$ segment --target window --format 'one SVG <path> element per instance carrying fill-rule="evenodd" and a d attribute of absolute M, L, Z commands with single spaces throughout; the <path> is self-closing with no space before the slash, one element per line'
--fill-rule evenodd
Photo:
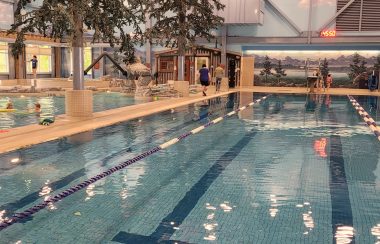
<path fill-rule="evenodd" d="M 0 73 L 9 73 L 9 68 L 8 51 L 8 47 L 7 43 L 4 43 L 0 42 Z"/>
<path fill-rule="evenodd" d="M 84 66 L 83 68 L 84 70 L 91 65 L 92 61 L 92 48 L 90 47 L 84 47 L 83 51 L 84 59 Z M 76 67 L 73 67 L 73 61 L 72 54 L 73 54 L 71 49 L 70 58 L 70 64 L 71 69 L 70 74 L 72 75 L 73 73 L 73 69 Z M 91 77 L 92 71 L 92 69 L 87 72 L 87 76 L 88 74 L 90 78 Z"/>
<path fill-rule="evenodd" d="M 174 70 L 174 65 L 173 58 L 171 57 L 161 57 L 160 64 L 160 71 L 167 72 L 175 71 Z"/>
<path fill-rule="evenodd" d="M 33 58 L 34 55 L 36 55 L 38 60 L 37 67 L 37 73 L 51 73 L 52 71 L 52 50 L 50 46 L 45 46 L 27 45 L 26 48 L 26 60 L 29 61 Z M 27 73 L 30 74 L 32 73 L 32 67 L 31 62 L 27 62 Z"/>
<path fill-rule="evenodd" d="M 91 65 L 92 61 L 92 51 L 91 47 L 85 47 L 84 50 L 84 69 L 85 69 Z M 93 69 L 89 70 L 87 74 L 92 74 L 92 70 Z"/>

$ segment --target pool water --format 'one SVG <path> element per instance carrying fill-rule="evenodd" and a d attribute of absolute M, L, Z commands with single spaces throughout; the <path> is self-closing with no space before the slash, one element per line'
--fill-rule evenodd
<path fill-rule="evenodd" d="M 22 223 L 15 224 L 0 232 L 0 241 L 6 243 L 232 243 L 374 243 L 380 241 L 380 187 L 379 142 L 356 113 L 346 96 L 271 95 L 267 100 L 180 142 L 107 177 L 37 213 Z M 262 94 L 242 93 L 194 104 L 146 117 L 5 154 L 0 155 L 0 219 L 25 209 L 76 184 L 213 119 L 263 96 Z M 354 97 L 376 118 L 380 110 L 371 97 Z"/>
<path fill-rule="evenodd" d="M 0 107 L 4 108 L 9 100 L 11 100 L 15 109 L 18 111 L 14 112 L 0 112 L 0 129 L 12 128 L 37 123 L 43 118 L 52 118 L 56 115 L 65 114 L 65 100 L 64 96 L 34 97 L 19 97 L 0 97 Z M 93 97 L 93 111 L 96 112 L 127 106 L 150 101 L 151 100 L 136 100 L 131 96 L 127 96 L 121 93 L 112 92 L 108 93 L 103 92 L 101 93 L 95 93 Z M 41 113 L 38 114 L 34 112 L 34 104 L 37 102 L 41 104 Z"/>

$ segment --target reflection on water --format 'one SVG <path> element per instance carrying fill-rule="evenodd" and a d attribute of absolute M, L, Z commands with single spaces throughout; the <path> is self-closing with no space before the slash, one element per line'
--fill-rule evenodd
<path fill-rule="evenodd" d="M 336 231 L 335 235 L 334 235 L 337 244 L 345 244 L 352 243 L 354 235 L 354 228 L 351 226 L 339 226 Z"/>
<path fill-rule="evenodd" d="M 314 227 L 315 226 L 313 217 L 312 216 L 311 204 L 308 202 L 306 202 L 302 205 L 300 206 L 304 207 L 306 212 L 302 214 L 303 218 L 304 224 L 308 230 L 309 231 L 304 232 L 304 234 L 309 234 L 310 232 Z"/>
<path fill-rule="evenodd" d="M 278 206 L 277 202 L 276 195 L 272 194 L 271 196 L 270 194 L 270 202 L 271 202 L 270 204 L 271 208 L 269 209 L 270 215 L 270 216 L 274 218 L 277 214 L 279 210 L 278 210 L 277 206 Z"/>
<path fill-rule="evenodd" d="M 95 186 L 94 184 L 90 184 L 86 189 L 86 193 L 87 195 L 85 199 L 85 201 L 90 200 L 95 194 L 94 190 Z"/>
<path fill-rule="evenodd" d="M 206 240 L 210 241 L 214 241 L 217 239 L 216 232 L 216 228 L 218 225 L 218 224 L 215 218 L 215 212 L 217 209 L 217 208 L 211 205 L 209 204 L 211 203 L 206 203 L 206 209 L 210 211 L 207 216 L 207 219 L 203 226 L 206 232 L 205 235 L 203 239 Z"/>
<path fill-rule="evenodd" d="M 327 157 L 326 148 L 327 142 L 327 138 L 322 138 L 320 139 L 316 139 L 314 142 L 314 150 L 317 155 L 323 158 L 325 158 Z"/>
<path fill-rule="evenodd" d="M 378 224 L 371 229 L 371 234 L 376 237 L 377 242 L 376 243 L 376 244 L 380 243 L 380 224 Z"/>
<path fill-rule="evenodd" d="M 44 199 L 42 200 L 46 201 L 52 196 L 48 195 L 52 192 L 52 188 L 49 186 L 50 182 L 48 179 L 45 183 L 45 187 L 44 185 L 39 193 L 39 196 L 44 196 Z M 54 210 L 58 208 L 51 202 L 47 204 L 49 205 L 47 206 L 49 210 Z"/>
<path fill-rule="evenodd" d="M 9 219 L 8 217 L 4 217 L 6 214 L 6 210 L 0 210 L 0 222 L 1 222 L 5 221 Z"/>

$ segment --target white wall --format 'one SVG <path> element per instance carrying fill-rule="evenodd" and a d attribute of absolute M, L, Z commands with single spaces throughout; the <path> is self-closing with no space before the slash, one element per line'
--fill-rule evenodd
<path fill-rule="evenodd" d="M 228 30 L 228 36 L 246 36 L 269 37 L 289 37 L 298 35 L 294 30 L 267 5 L 265 5 L 264 12 L 264 21 L 263 25 L 239 26 L 230 26 Z M 272 0 L 273 3 L 302 31 L 308 31 L 309 0 Z M 336 0 L 310 0 L 313 1 L 312 10 L 311 31 L 317 31 L 331 18 L 336 14 Z"/>

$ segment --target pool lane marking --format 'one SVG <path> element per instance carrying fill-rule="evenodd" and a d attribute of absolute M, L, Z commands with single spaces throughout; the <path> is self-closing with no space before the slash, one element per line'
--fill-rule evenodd
<path fill-rule="evenodd" d="M 348 95 L 348 97 L 350 101 L 355 109 L 359 114 L 375 135 L 378 139 L 379 141 L 380 139 L 380 128 L 378 128 L 376 123 L 373 119 L 361 106 L 352 96 Z"/>
<path fill-rule="evenodd" d="M 59 193 L 56 195 L 47 199 L 40 203 L 31 207 L 24 211 L 19 213 L 15 213 L 12 217 L 6 219 L 0 222 L 0 231 L 1 231 L 14 224 L 24 219 L 28 218 L 34 214 L 45 208 L 50 204 L 57 202 L 69 196 L 78 191 L 83 189 L 92 184 L 132 164 L 174 144 L 180 141 L 193 134 L 190 130 L 189 132 L 183 134 L 178 137 L 160 145 L 155 147 L 150 150 L 143 153 L 135 157 L 109 169 L 87 180 Z M 234 111 L 241 111 L 247 108 L 252 106 L 257 103 L 269 97 L 271 95 L 268 95 Z M 217 124 L 212 121 L 208 123 L 197 128 L 201 128 L 204 129 L 215 124 Z M 227 114 L 222 116 L 220 121 L 231 116 L 232 115 Z"/>
<path fill-rule="evenodd" d="M 353 228 L 353 216 L 349 190 L 346 173 L 345 166 L 345 161 L 343 155 L 343 148 L 341 138 L 341 136 L 337 135 L 331 135 L 330 138 L 329 165 L 329 182 L 331 205 L 331 222 L 333 238 L 333 244 L 341 242 L 342 229 L 346 228 L 350 230 Z M 335 113 L 328 113 L 331 119 L 336 122 L 337 120 Z M 347 235 L 350 240 L 349 244 L 350 243 L 355 243 L 355 237 Z"/>
<path fill-rule="evenodd" d="M 174 227 L 179 227 L 194 208 L 202 197 L 207 191 L 212 184 L 223 172 L 248 144 L 257 133 L 256 131 L 251 131 L 245 135 L 240 140 L 221 156 L 193 186 L 187 191 L 185 195 L 178 203 L 171 212 L 168 213 L 161 221 L 151 235 L 145 236 L 121 231 L 115 235 L 112 241 L 122 243 L 179 243 L 180 241 L 169 240 L 176 230 Z"/>
<path fill-rule="evenodd" d="M 238 109 L 225 115 L 226 116 L 219 117 L 213 120 L 206 124 L 194 129 L 191 131 L 184 134 L 177 138 L 175 138 L 171 140 L 160 145 L 158 146 L 162 149 L 164 149 L 177 143 L 188 136 L 195 134 L 208 127 L 212 125 L 216 124 L 229 117 L 233 115 L 237 112 L 242 111 L 255 104 L 260 102 L 260 101 L 264 100 L 269 96 L 266 96 L 262 98 L 250 103 L 249 104 Z"/>
<path fill-rule="evenodd" d="M 353 228 L 353 218 L 350 197 L 345 169 L 345 163 L 343 155 L 342 145 L 340 136 L 332 135 L 330 138 L 330 154 L 329 158 L 330 164 L 330 193 L 332 209 L 332 221 L 333 243 L 337 243 L 339 238 L 340 233 L 339 229 L 343 227 L 348 227 Z M 352 241 L 354 238 L 352 235 Z"/>

